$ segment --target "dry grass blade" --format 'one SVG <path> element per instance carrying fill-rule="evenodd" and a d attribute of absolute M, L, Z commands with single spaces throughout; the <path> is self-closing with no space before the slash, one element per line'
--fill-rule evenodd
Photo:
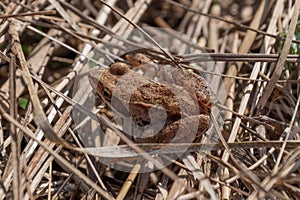
<path fill-rule="evenodd" d="M 252 27 L 248 26 L 247 26 L 236 21 L 229 20 L 222 17 L 220 17 L 216 15 L 212 15 L 200 12 L 197 10 L 195 10 L 181 4 L 171 0 L 165 0 L 172 4 L 176 5 L 185 9 L 188 11 L 201 15 L 214 19 L 221 21 L 223 21 L 229 24 L 233 24 L 233 25 L 241 28 L 242 29 L 248 30 L 261 34 L 272 37 L 277 39 L 284 40 L 285 40 L 285 38 L 274 34 L 272 34 L 268 32 L 262 31 Z M 298 40 L 293 40 L 293 42 L 298 43 L 300 43 L 300 41 Z"/>
<path fill-rule="evenodd" d="M 132 187 L 133 182 L 134 182 L 137 175 L 140 171 L 141 166 L 140 164 L 136 164 L 132 169 L 131 173 L 130 174 L 127 178 L 125 183 L 123 185 L 116 199 L 119 200 L 121 200 L 125 198 L 130 188 L 131 187 Z"/>
<path fill-rule="evenodd" d="M 69 144 L 57 136 L 48 122 L 45 114 L 40 103 L 40 101 L 35 91 L 34 87 L 27 64 L 25 57 L 22 51 L 22 49 L 18 35 L 17 31 L 17 27 L 18 25 L 16 21 L 12 21 L 12 22 L 9 28 L 9 31 L 12 37 L 13 42 L 14 40 L 13 47 L 13 52 L 17 55 L 23 70 L 23 77 L 25 81 L 28 88 L 33 105 L 34 109 L 35 121 L 41 128 L 43 131 L 46 137 L 55 142 L 62 145 L 72 149 L 73 147 Z"/>
<path fill-rule="evenodd" d="M 255 39 L 256 33 L 248 30 L 242 44 L 241 45 L 238 52 L 241 53 L 245 53 L 249 51 Z M 257 29 L 260 25 L 263 14 L 266 9 L 267 5 L 267 1 L 261 1 L 259 8 L 256 13 L 252 21 L 250 26 L 255 29 Z M 235 80 L 233 79 L 225 78 L 224 81 L 225 87 L 229 96 L 234 96 L 234 84 Z M 239 127 L 239 124 L 241 120 L 237 118 L 231 131 L 231 133 L 228 139 L 228 142 L 232 142 L 236 139 L 237 131 Z M 242 64 L 241 62 L 237 62 L 237 67 L 233 65 L 231 66 L 227 72 L 227 74 L 235 76 L 241 68 Z M 230 192 L 228 187 L 223 187 L 223 198 L 227 199 L 229 196 Z M 245 103 L 240 106 L 239 110 L 239 114 L 243 114 L 246 107 Z M 227 161 L 229 157 L 229 156 L 228 152 L 224 152 L 222 159 L 223 161 Z M 228 97 L 227 107 L 231 108 L 233 105 L 232 99 Z M 229 172 L 225 168 L 223 172 L 225 174 L 223 178 L 227 178 L 229 177 L 225 175 Z M 227 112 L 226 117 L 226 118 L 230 118 L 232 117 L 231 113 Z"/>
<path fill-rule="evenodd" d="M 0 15 L 0 19 L 5 19 L 9 18 L 22 17 L 28 16 L 41 15 L 52 15 L 56 13 L 54 10 L 49 10 L 51 11 L 44 11 L 32 12 L 28 13 L 12 14 L 4 15 Z"/>
<path fill-rule="evenodd" d="M 14 119 L 9 116 L 3 109 L 0 105 L 0 111 L 3 116 L 13 124 L 19 128 L 32 139 L 36 142 L 43 148 L 48 152 L 61 164 L 69 169 L 73 172 L 97 191 L 98 192 L 103 195 L 106 199 L 114 199 L 111 195 L 98 186 L 91 180 L 87 177 L 81 172 L 62 157 L 47 146 L 37 139 L 31 131 L 24 127 L 18 122 Z"/>
<path fill-rule="evenodd" d="M 20 162 L 20 143 L 19 139 L 17 135 L 17 130 L 14 124 L 11 124 L 10 128 L 12 140 L 11 146 L 12 146 L 11 162 L 13 173 L 13 179 L 14 197 L 17 199 L 22 199 L 22 193 L 20 181 L 21 181 L 21 167 L 18 163 Z M 10 60 L 10 73 L 9 71 L 10 77 L 10 114 L 12 118 L 16 118 L 17 114 L 17 110 L 16 91 L 15 79 L 16 67 L 16 58 L 13 54 Z"/>
<path fill-rule="evenodd" d="M 269 82 L 266 87 L 262 97 L 258 105 L 259 109 L 265 108 L 264 107 L 274 88 L 282 73 L 285 62 L 286 64 L 286 60 L 287 54 L 288 54 L 292 43 L 292 39 L 294 36 L 295 31 L 299 16 L 300 2 L 299 0 L 296 0 L 293 11 L 293 14 L 289 28 L 288 35 L 287 33 L 287 38 L 282 49 L 282 51 L 279 58 L 275 69 Z"/>

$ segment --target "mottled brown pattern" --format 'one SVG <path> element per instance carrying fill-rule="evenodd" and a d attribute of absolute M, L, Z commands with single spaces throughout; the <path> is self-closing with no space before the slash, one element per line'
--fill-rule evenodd
<path fill-rule="evenodd" d="M 192 142 L 194 138 L 198 138 L 208 129 L 210 120 L 209 115 L 211 107 L 211 93 L 204 79 L 192 72 L 178 67 L 170 61 L 168 62 L 159 55 L 147 55 L 144 48 L 140 51 L 133 51 L 123 56 L 129 63 L 119 62 L 113 63 L 109 69 L 105 69 L 92 72 L 89 77 L 90 82 L 93 88 L 102 99 L 111 107 L 116 111 L 124 116 L 129 116 L 134 123 L 132 130 L 124 130 L 127 134 L 132 136 L 135 142 L 165 143 L 173 141 L 176 142 Z M 151 78 L 145 75 L 150 67 L 155 66 L 156 70 L 151 70 Z M 163 123 L 163 126 L 158 130 L 154 130 L 159 126 L 155 124 Z M 138 70 L 142 70 L 143 74 L 139 73 Z"/>

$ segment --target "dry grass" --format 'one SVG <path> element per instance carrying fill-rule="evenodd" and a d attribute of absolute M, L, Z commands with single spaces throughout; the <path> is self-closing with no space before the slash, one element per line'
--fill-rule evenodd
<path fill-rule="evenodd" d="M 300 78 L 299 60 L 300 44 L 299 12 L 300 0 L 288 1 L 283 0 L 211 1 L 159 0 L 95 1 L 88 0 L 80 1 L 42 0 L 17 2 L 2 0 L 0 4 L 1 61 L 0 74 L 0 143 L 1 147 L 0 174 L 0 199 L 183 199 L 245 199 L 267 198 L 272 199 L 300 199 L 300 130 L 299 126 Z M 212 127 L 210 133 L 205 134 L 199 144 L 170 144 L 174 151 L 190 147 L 179 159 L 172 160 L 170 154 L 160 155 L 159 159 L 147 153 L 160 145 L 135 144 L 125 137 L 119 127 L 115 126 L 111 111 L 102 105 L 95 97 L 87 80 L 88 73 L 97 68 L 107 66 L 128 50 L 140 48 L 154 48 L 163 53 L 161 47 L 172 52 L 177 52 L 199 69 L 207 79 L 216 97 L 212 116 Z M 93 156 L 83 147 L 98 147 L 97 156 Z M 124 139 L 123 151 L 114 147 L 119 143 L 119 136 Z M 136 152 L 143 153 L 142 158 L 134 159 Z M 167 28 L 164 32 L 156 33 L 159 29 L 148 27 Z M 98 120 L 95 114 L 100 109 L 101 114 Z M 127 172 L 118 169 L 123 164 Z M 169 37 L 162 39 L 158 37 L 165 34 Z M 151 172 L 154 166 L 160 169 Z M 151 171 L 138 174 L 143 170 Z M 117 160 L 123 162 L 114 165 Z M 165 167 L 163 161 L 170 164 Z"/>

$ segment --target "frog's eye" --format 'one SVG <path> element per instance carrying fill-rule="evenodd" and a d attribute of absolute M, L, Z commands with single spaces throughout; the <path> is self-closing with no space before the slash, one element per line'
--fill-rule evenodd
<path fill-rule="evenodd" d="M 105 98 L 110 99 L 111 97 L 111 93 L 107 88 L 103 88 L 103 94 Z"/>

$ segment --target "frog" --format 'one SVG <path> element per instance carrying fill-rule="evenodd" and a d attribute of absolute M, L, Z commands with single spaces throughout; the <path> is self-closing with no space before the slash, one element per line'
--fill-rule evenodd
<path fill-rule="evenodd" d="M 125 61 L 117 61 L 111 64 L 108 68 L 92 71 L 88 78 L 92 88 L 95 92 L 103 101 L 107 105 L 119 115 L 131 123 L 123 126 L 124 133 L 136 143 L 158 143 L 181 142 L 192 142 L 199 141 L 203 133 L 207 131 L 210 125 L 210 115 L 212 103 L 211 96 L 211 92 L 206 81 L 199 75 L 189 70 L 181 68 L 172 62 L 165 59 L 158 53 L 154 51 L 148 52 L 146 48 L 125 53 L 122 57 Z"/>

